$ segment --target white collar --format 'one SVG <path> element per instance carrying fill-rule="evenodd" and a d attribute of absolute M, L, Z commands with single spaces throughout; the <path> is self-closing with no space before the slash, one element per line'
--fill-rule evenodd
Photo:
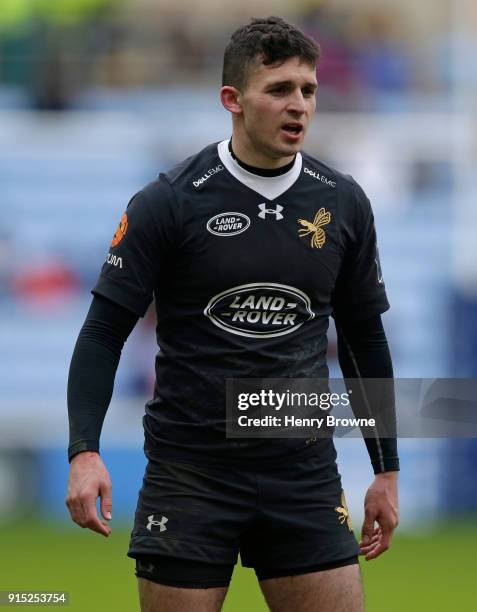
<path fill-rule="evenodd" d="M 302 157 L 300 153 L 297 153 L 294 164 L 290 170 L 281 175 L 269 177 L 260 176 L 252 173 L 244 169 L 232 156 L 229 150 L 229 139 L 227 139 L 217 144 L 218 154 L 225 168 L 238 180 L 251 189 L 270 200 L 275 199 L 286 191 L 293 185 L 300 175 L 302 167 Z"/>

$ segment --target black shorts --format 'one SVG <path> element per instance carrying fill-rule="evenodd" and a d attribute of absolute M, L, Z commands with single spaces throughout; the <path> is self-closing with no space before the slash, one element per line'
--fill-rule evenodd
<path fill-rule="evenodd" d="M 168 559 L 184 560 L 184 575 L 189 561 L 196 568 L 216 567 L 216 584 L 207 583 L 207 571 L 203 578 L 205 586 L 220 586 L 228 583 L 233 567 L 240 552 L 242 566 L 255 568 L 259 579 L 296 574 L 298 569 L 326 569 L 356 562 L 359 548 L 353 533 L 336 464 L 334 447 L 331 442 L 329 452 L 273 468 L 211 467 L 149 459 L 138 502 L 128 555 L 138 560 L 137 576 L 148 577 L 146 568 L 158 567 L 151 561 Z M 185 574 L 181 583 L 165 580 L 156 581 L 179 586 L 200 586 Z"/>

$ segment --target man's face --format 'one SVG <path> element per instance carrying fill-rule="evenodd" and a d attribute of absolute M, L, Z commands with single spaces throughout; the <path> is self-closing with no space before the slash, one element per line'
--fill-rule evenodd
<path fill-rule="evenodd" d="M 261 62 L 251 69 L 244 91 L 240 95 L 244 134 L 248 142 L 256 152 L 270 159 L 278 159 L 293 156 L 300 150 L 310 121 L 316 109 L 316 100 L 315 96 L 317 85 L 315 68 L 297 57 L 293 57 L 280 64 L 265 66 Z"/>

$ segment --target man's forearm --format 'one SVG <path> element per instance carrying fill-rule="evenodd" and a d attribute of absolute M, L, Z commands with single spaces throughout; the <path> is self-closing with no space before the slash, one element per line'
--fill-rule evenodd
<path fill-rule="evenodd" d="M 366 429 L 365 441 L 375 473 L 399 470 L 399 461 L 397 449 L 395 404 L 392 361 L 380 316 L 364 321 L 336 321 L 338 337 L 338 352 L 339 362 L 345 379 L 353 380 L 352 408 L 355 415 L 360 418 L 366 417 L 375 419 L 376 425 L 373 436 L 370 435 L 370 429 Z M 365 379 L 380 379 L 380 383 L 371 384 Z"/>
<path fill-rule="evenodd" d="M 119 361 L 119 356 L 103 346 L 85 337 L 80 333 L 74 351 L 70 367 L 68 383 L 68 407 L 70 434 L 68 453 L 69 460 L 79 452 L 87 450 L 99 451 L 99 440 L 104 418 L 112 396 L 115 375 Z"/>
<path fill-rule="evenodd" d="M 106 412 L 112 397 L 115 376 L 124 342 L 137 321 L 138 317 L 120 306 L 104 298 L 95 297 L 79 335 L 73 354 L 68 379 L 68 408 L 70 431 L 68 454 L 69 461 L 76 453 L 88 450 L 99 452 L 99 439 Z"/>

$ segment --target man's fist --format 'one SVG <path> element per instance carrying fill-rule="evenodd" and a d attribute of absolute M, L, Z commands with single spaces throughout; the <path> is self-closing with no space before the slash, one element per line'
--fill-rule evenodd
<path fill-rule="evenodd" d="M 83 528 L 88 528 L 107 537 L 111 532 L 109 524 L 100 520 L 96 510 L 96 498 L 100 497 L 101 514 L 106 521 L 111 520 L 112 500 L 112 488 L 109 474 L 103 462 L 98 453 L 90 451 L 84 451 L 75 455 L 71 461 L 67 496 L 65 502 L 69 510 L 72 520 Z"/>

